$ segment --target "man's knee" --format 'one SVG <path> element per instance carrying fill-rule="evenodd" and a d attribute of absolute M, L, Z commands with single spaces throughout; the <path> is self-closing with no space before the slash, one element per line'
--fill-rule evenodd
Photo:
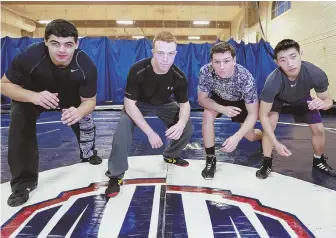
<path fill-rule="evenodd" d="M 89 115 L 85 116 L 78 122 L 81 129 L 85 129 L 90 128 L 96 127 L 95 126 L 92 114 L 87 114 Z"/>
<path fill-rule="evenodd" d="M 254 131 L 252 131 L 248 132 L 244 137 L 249 141 L 252 142 L 256 140 L 256 136 Z"/>
<path fill-rule="evenodd" d="M 133 133 L 135 125 L 134 121 L 130 118 L 128 114 L 123 112 L 121 115 L 113 136 L 113 142 L 115 145 L 115 139 L 120 142 L 125 143 L 123 142 L 127 141 L 132 138 Z"/>
<path fill-rule="evenodd" d="M 318 123 L 316 124 L 311 124 L 310 127 L 312 131 L 313 136 L 324 136 L 325 134 L 324 127 L 322 123 Z"/>
<path fill-rule="evenodd" d="M 218 113 L 212 110 L 204 109 L 203 118 L 203 124 L 215 123 L 214 122 Z"/>
<path fill-rule="evenodd" d="M 14 117 L 25 118 L 23 119 L 35 118 L 35 109 L 33 104 L 20 102 L 13 101 L 11 104 L 11 109 L 10 113 L 11 119 Z"/>
<path fill-rule="evenodd" d="M 16 104 L 16 107 L 12 108 L 11 111 L 10 115 L 9 134 L 16 133 L 18 133 L 23 136 L 31 133 L 36 133 L 36 116 L 34 111 L 32 107 L 30 108 L 26 108 L 25 105 Z"/>

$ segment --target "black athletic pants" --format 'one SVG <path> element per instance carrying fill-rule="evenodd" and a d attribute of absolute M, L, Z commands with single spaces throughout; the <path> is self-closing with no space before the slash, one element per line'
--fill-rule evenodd
<path fill-rule="evenodd" d="M 35 187 L 38 181 L 39 163 L 39 155 L 36 131 L 36 121 L 40 114 L 46 111 L 44 108 L 35 105 L 31 103 L 25 103 L 12 100 L 11 106 L 10 121 L 8 140 L 8 162 L 12 176 L 12 179 L 10 183 L 13 191 L 21 189 Z M 76 136 L 79 144 L 80 152 L 80 158 L 85 159 L 89 158 L 93 155 L 95 146 L 95 127 L 91 114 L 75 124 L 71 126 Z"/>

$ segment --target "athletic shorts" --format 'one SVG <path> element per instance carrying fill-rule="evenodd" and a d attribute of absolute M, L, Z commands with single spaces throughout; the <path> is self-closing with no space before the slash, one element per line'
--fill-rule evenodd
<path fill-rule="evenodd" d="M 277 98 L 274 99 L 273 105 L 271 111 L 281 113 L 282 107 L 285 106 L 291 106 L 291 110 L 290 111 L 291 113 L 294 117 L 295 122 L 300 123 L 314 124 L 322 122 L 321 117 L 319 110 L 309 110 L 307 101 L 311 101 L 312 97 L 308 95 L 294 102 L 289 103 L 284 101 Z"/>
<path fill-rule="evenodd" d="M 245 102 L 244 100 L 236 101 L 231 101 L 225 100 L 219 97 L 218 95 L 214 94 L 213 95 L 209 97 L 217 103 L 223 106 L 231 106 L 240 108 L 242 111 L 236 116 L 231 118 L 232 122 L 236 122 L 243 123 L 245 120 L 248 114 L 245 104 Z M 216 118 L 220 118 L 223 114 L 221 113 L 219 113 Z"/>

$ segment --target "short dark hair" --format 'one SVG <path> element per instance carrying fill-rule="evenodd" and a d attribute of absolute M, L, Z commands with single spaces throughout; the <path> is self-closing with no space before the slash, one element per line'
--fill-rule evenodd
<path fill-rule="evenodd" d="M 210 57 L 211 61 L 213 57 L 213 54 L 218 53 L 224 53 L 228 51 L 230 52 L 233 58 L 236 56 L 236 52 L 234 47 L 231 45 L 225 42 L 221 42 L 216 44 L 211 48 Z"/>
<path fill-rule="evenodd" d="M 54 35 L 57 37 L 71 37 L 71 36 L 75 38 L 75 42 L 77 42 L 78 38 L 78 31 L 76 27 L 70 22 L 66 20 L 62 19 L 56 19 L 47 24 L 47 25 L 45 29 L 45 39 L 48 40 L 50 36 L 50 35 Z"/>
<path fill-rule="evenodd" d="M 277 59 L 277 56 L 280 51 L 285 51 L 291 48 L 295 48 L 298 52 L 300 52 L 300 48 L 299 44 L 295 41 L 291 39 L 285 39 L 281 41 L 280 41 L 276 46 L 274 50 L 274 59 Z"/>

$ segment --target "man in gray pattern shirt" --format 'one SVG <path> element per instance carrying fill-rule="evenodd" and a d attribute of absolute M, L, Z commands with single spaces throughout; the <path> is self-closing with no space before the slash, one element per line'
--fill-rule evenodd
<path fill-rule="evenodd" d="M 236 57 L 235 49 L 227 43 L 222 42 L 213 46 L 210 54 L 211 62 L 203 66 L 200 71 L 198 90 L 198 101 L 200 105 L 204 107 L 202 130 L 206 155 L 206 165 L 202 172 L 203 179 L 213 179 L 216 168 L 215 143 L 214 126 L 214 121 L 223 114 L 231 118 L 233 122 L 239 122 L 241 126 L 239 130 L 233 135 L 224 141 L 222 151 L 227 152 L 231 152 L 235 150 L 240 140 L 244 137 L 250 141 L 260 141 L 262 137 L 262 132 L 258 129 L 253 129 L 258 117 L 258 98 L 255 80 L 249 71 L 242 66 L 236 63 Z"/>
<path fill-rule="evenodd" d="M 261 102 L 260 107 L 259 117 L 263 127 L 264 133 L 262 142 L 264 155 L 262 167 L 257 171 L 256 176 L 261 179 L 265 179 L 272 170 L 272 152 L 273 146 L 280 155 L 288 157 L 291 153 L 286 146 L 280 143 L 277 139 L 274 133 L 278 120 L 281 109 L 283 105 L 290 105 L 294 108 L 293 113 L 295 122 L 307 123 L 312 131 L 312 143 L 314 152 L 313 161 L 313 168 L 323 172 L 331 176 L 335 176 L 335 172 L 327 163 L 327 157 L 323 155 L 325 144 L 325 134 L 319 110 L 327 110 L 332 107 L 332 100 L 328 90 L 328 78 L 324 71 L 318 67 L 306 61 L 301 61 L 300 54 L 300 47 L 298 43 L 290 39 L 285 39 L 278 43 L 274 50 L 274 56 L 280 68 L 275 69 L 267 78 L 264 88 L 260 97 Z M 310 89 L 316 90 L 317 98 L 313 99 L 310 95 Z"/>

